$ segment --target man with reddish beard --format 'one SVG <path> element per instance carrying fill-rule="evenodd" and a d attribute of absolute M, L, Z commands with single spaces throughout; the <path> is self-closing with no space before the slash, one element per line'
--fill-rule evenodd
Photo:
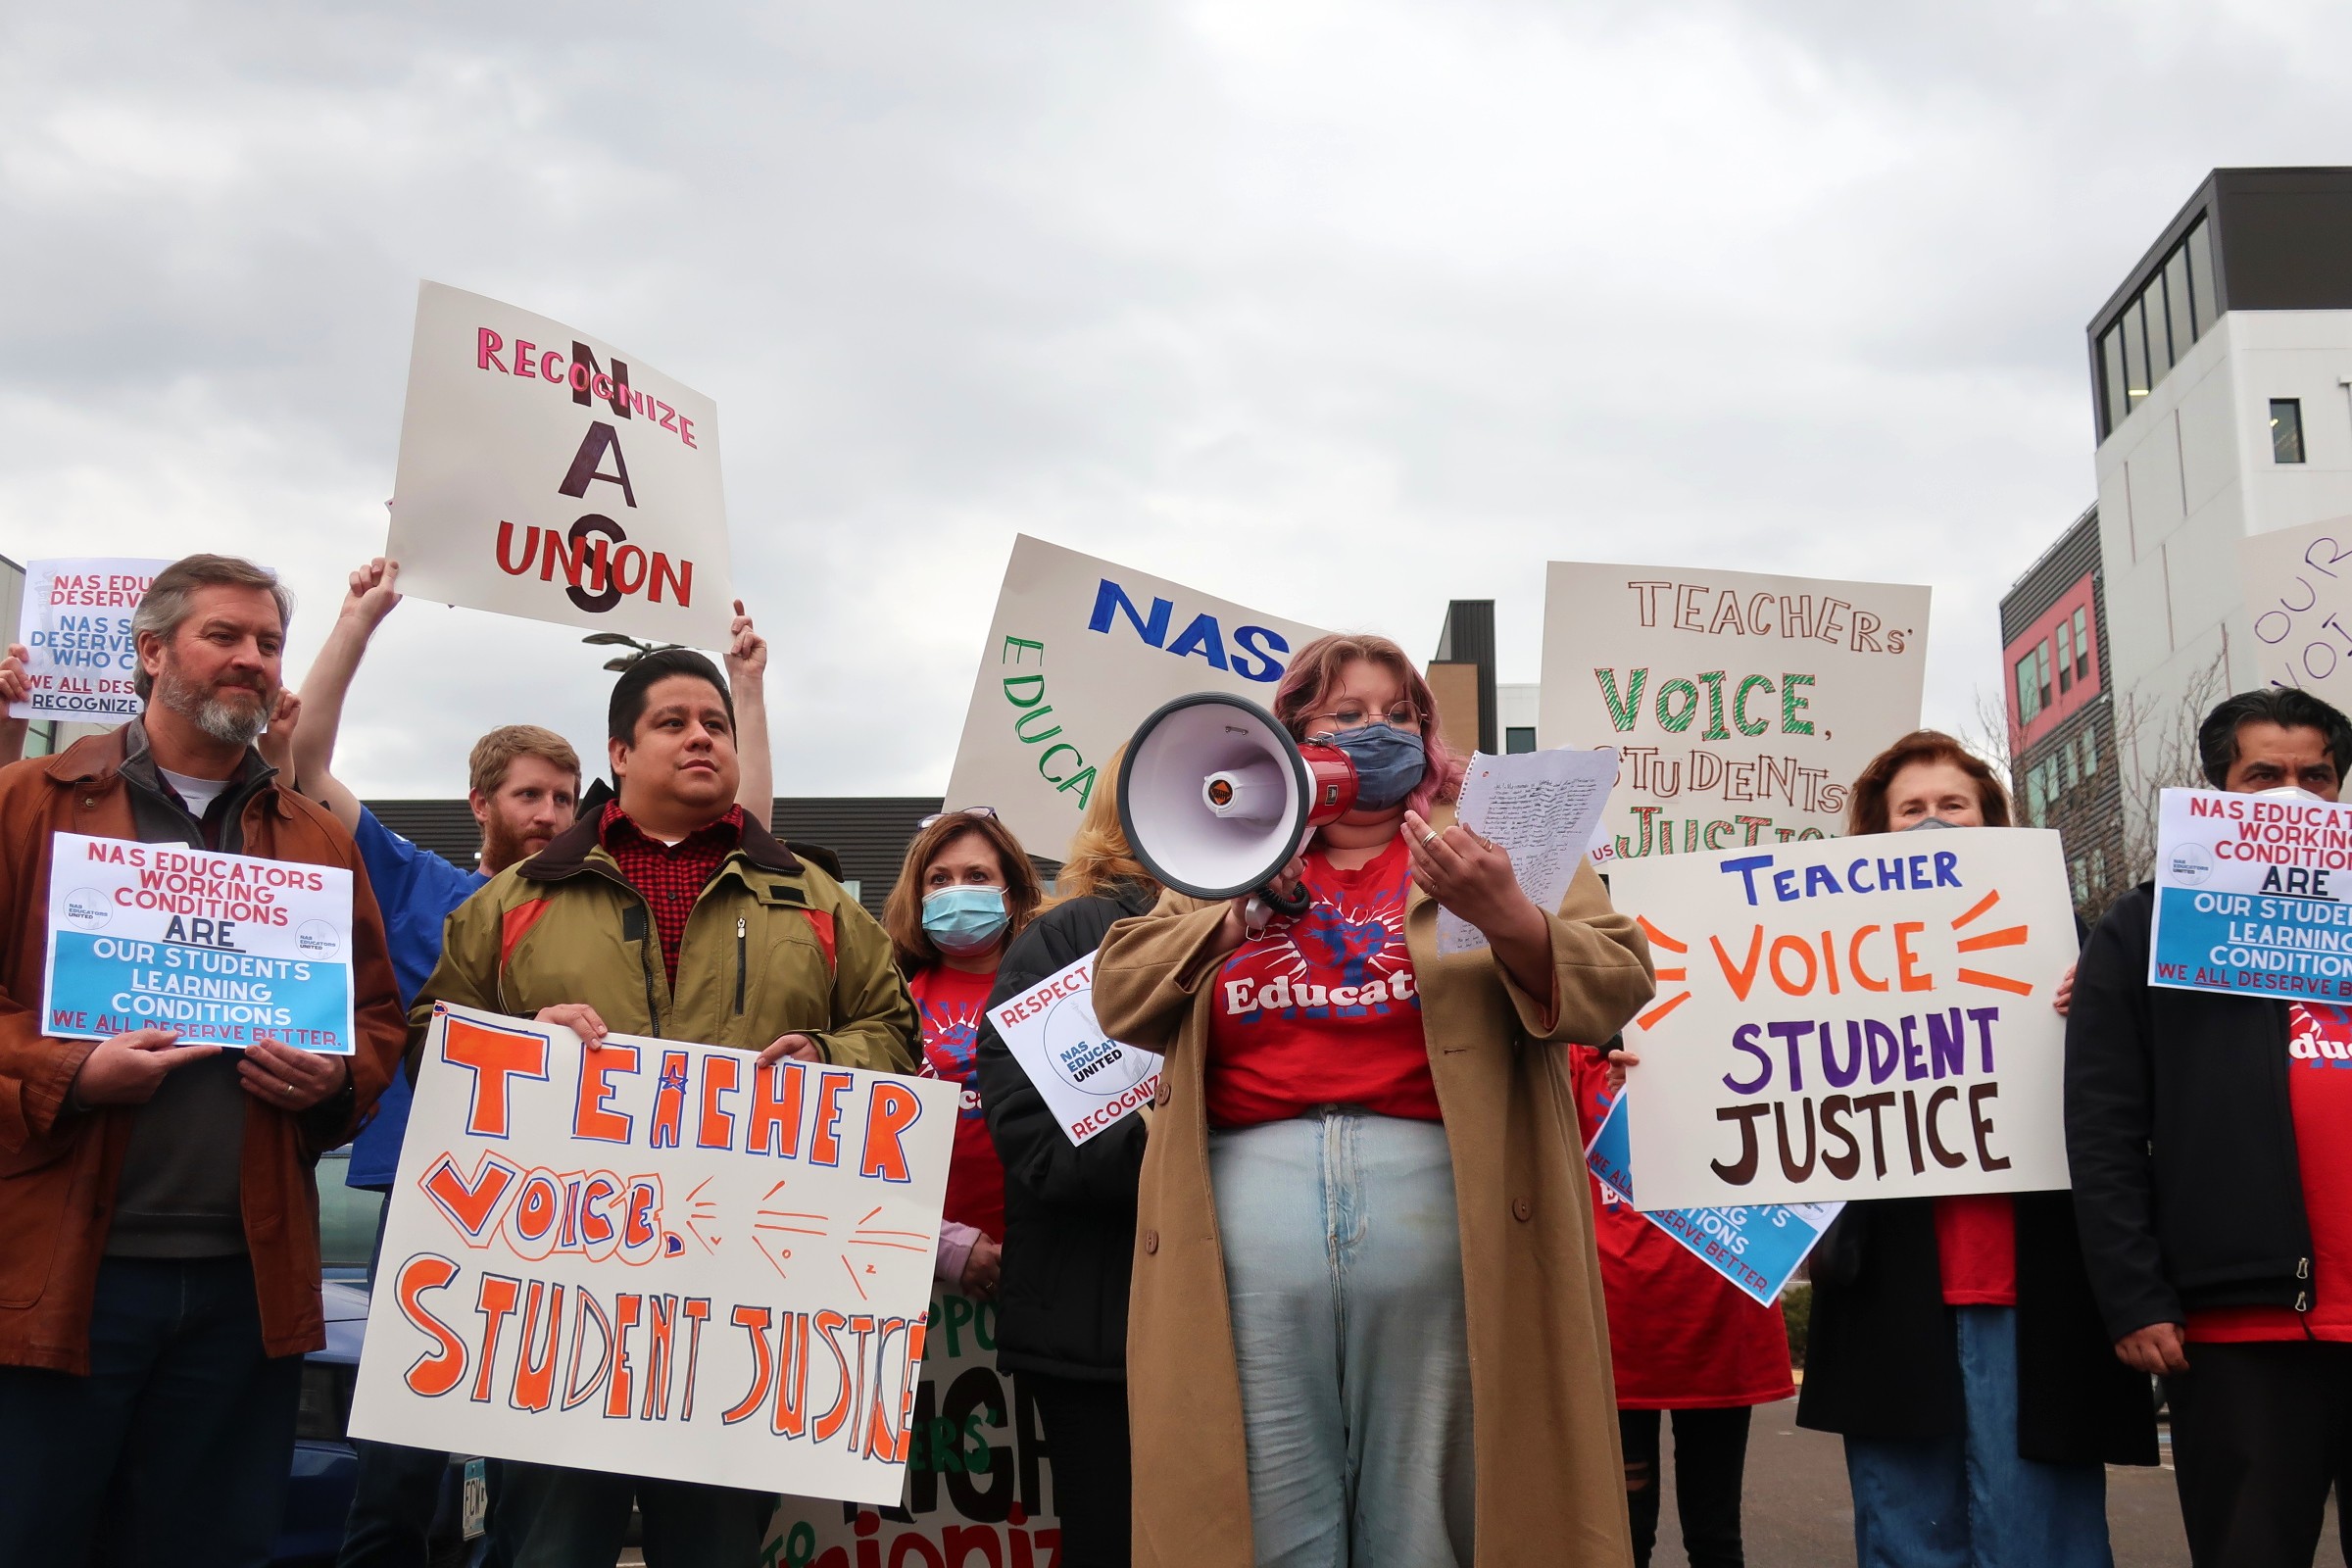
<path fill-rule="evenodd" d="M 122 1560 L 254 1564 L 266 1556 L 283 1510 L 304 1353 L 324 1344 L 313 1163 L 342 1141 L 396 1068 L 403 1030 L 382 928 L 356 845 L 331 815 L 281 786 L 253 745 L 277 702 L 288 599 L 271 574 L 234 558 L 195 555 L 159 574 L 133 615 L 141 718 L 0 772 L 0 906 L 10 922 L 0 949 L 0 1563 L 83 1563 L 100 1540 Z M 40 1033 L 51 835 L 62 831 L 346 868 L 352 873 L 356 1054 L 331 1057 L 266 1041 L 234 1054 L 147 1028 L 93 1043 Z"/>

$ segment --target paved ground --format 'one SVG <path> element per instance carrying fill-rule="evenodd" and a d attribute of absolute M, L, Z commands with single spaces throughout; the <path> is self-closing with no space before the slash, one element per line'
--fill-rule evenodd
<path fill-rule="evenodd" d="M 1852 1568 L 1851 1508 L 1839 1439 L 1794 1427 L 1794 1402 L 1786 1401 L 1757 1408 L 1751 1429 L 1744 1512 L 1748 1568 Z M 2109 1469 L 2109 1516 L 2117 1568 L 2188 1568 L 2171 1469 Z M 1685 1561 L 1674 1514 L 1670 1457 L 1662 1468 L 1669 1479 L 1654 1568 L 1681 1568 Z M 2319 1568 L 2343 1568 L 2332 1511 L 2317 1561 Z"/>

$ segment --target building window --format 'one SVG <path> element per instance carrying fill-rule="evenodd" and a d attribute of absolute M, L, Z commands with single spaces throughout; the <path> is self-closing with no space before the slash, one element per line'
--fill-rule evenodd
<path fill-rule="evenodd" d="M 2105 410 L 2105 433 L 2111 433 L 2217 319 L 2210 238 L 2202 219 L 2166 260 L 2100 340 L 2099 365 Z"/>
<path fill-rule="evenodd" d="M 1505 754 L 1510 755 L 1532 753 L 1537 750 L 1536 728 L 1532 726 L 1510 726 L 1505 729 Z"/>
<path fill-rule="evenodd" d="M 2069 858 L 2070 881 L 2074 900 L 2079 905 L 2087 902 L 2087 857 L 2077 856 Z"/>
<path fill-rule="evenodd" d="M 2198 336 L 2211 329 L 2218 318 L 2210 238 L 2205 221 L 2201 219 L 2189 233 L 2183 249 L 2189 257 L 2191 293 L 2194 310 L 2194 328 Z"/>
<path fill-rule="evenodd" d="M 2071 690 L 2074 678 L 2074 661 L 2072 647 L 2073 630 L 2070 622 L 2060 621 L 2055 636 L 2057 652 L 2057 691 L 2062 695 Z"/>
<path fill-rule="evenodd" d="M 854 902 L 861 902 L 861 879 L 856 878 L 844 878 L 840 884 L 850 899 Z"/>
<path fill-rule="evenodd" d="M 2017 662 L 2014 669 L 2019 719 L 2021 724 L 2029 724 L 2038 715 L 2044 705 L 2040 699 L 2040 690 L 2034 654 L 2030 653 Z"/>
<path fill-rule="evenodd" d="M 2085 781 L 2095 775 L 2098 768 L 2098 759 L 2093 728 L 2085 727 L 2080 734 L 2081 759 L 2081 771 Z"/>
<path fill-rule="evenodd" d="M 22 755 L 25 757 L 51 756 L 56 750 L 60 720 L 52 720 L 32 721 L 27 724 Z"/>
<path fill-rule="evenodd" d="M 2074 674 L 2077 679 L 2086 678 L 2089 671 L 2088 619 L 2086 607 L 2079 607 L 2073 612 L 2072 626 L 2075 649 L 2074 665 Z"/>
<path fill-rule="evenodd" d="M 2269 404 L 2269 426 L 2275 462 L 2280 464 L 2301 464 L 2305 462 L 2299 399 L 2272 399 Z"/>
<path fill-rule="evenodd" d="M 2141 301 L 2136 298 L 2125 312 L 2122 321 L 2125 345 L 2127 415 L 2137 408 L 2153 386 L 2149 371 L 2144 316 Z"/>
<path fill-rule="evenodd" d="M 2128 395 L 2121 324 L 2108 328 L 2101 338 L 2100 360 L 2105 381 L 2105 405 L 2108 412 L 2106 429 L 2111 432 L 2122 419 L 2132 405 Z"/>

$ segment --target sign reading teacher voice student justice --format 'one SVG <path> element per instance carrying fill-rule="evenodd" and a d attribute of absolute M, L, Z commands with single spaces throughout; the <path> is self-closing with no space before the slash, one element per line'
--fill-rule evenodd
<path fill-rule="evenodd" d="M 1624 1032 L 1642 1061 L 1629 1075 L 1630 1157 L 1642 1210 L 2064 1189 L 2070 1185 L 2062 1131 L 2063 1023 L 2050 1002 L 2077 952 L 2071 895 L 2056 832 L 1954 828 L 1622 861 L 1611 867 L 1613 904 L 1642 921 L 1657 965 L 1658 997 Z"/>
<path fill-rule="evenodd" d="M 244 1048 L 264 1039 L 324 1054 L 349 1054 L 354 1051 L 351 872 L 342 868 L 61 833 L 52 836 L 42 1033 L 61 1038 L 101 1039 L 142 1028 L 172 1029 L 184 1043 Z"/>
<path fill-rule="evenodd" d="M 2352 1000 L 2352 805 L 2205 790 L 2167 789 L 2161 795 L 2149 983 L 2153 986 L 2340 1003 Z"/>

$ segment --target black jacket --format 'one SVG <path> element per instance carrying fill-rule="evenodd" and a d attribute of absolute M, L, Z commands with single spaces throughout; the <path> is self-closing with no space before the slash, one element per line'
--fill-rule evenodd
<path fill-rule="evenodd" d="M 1954 1318 L 1944 1303 L 1932 1199 L 1851 1201 L 1817 1247 L 1809 1265 L 1814 1287 L 1798 1425 L 1868 1439 L 1916 1441 L 1962 1432 L 1964 1411 Z M 2014 1206 L 2017 1238 L 2018 1444 L 2021 1456 L 2046 1462 L 2157 1463 L 2154 1410 L 2149 1379 L 2117 1361 L 2093 1301 L 2068 1193 L 2017 1194 Z"/>
<path fill-rule="evenodd" d="M 2288 1005 L 2282 1001 L 2148 986 L 2153 888 L 2144 883 L 2119 900 L 2095 928 L 2079 969 L 2067 1035 L 2066 1126 L 2076 1206 L 2094 1291 L 2113 1339 L 2158 1322 L 2183 1323 L 2190 1308 L 2262 1303 L 2308 1312 L 2323 1282 L 2311 1279 L 2312 1246 L 2289 1099 Z"/>
<path fill-rule="evenodd" d="M 989 1128 L 1005 1172 L 1005 1225 L 998 1302 L 998 1363 L 1005 1370 L 1095 1381 L 1124 1381 L 1128 1301 L 1138 1189 L 1146 1143 L 1144 1118 L 1134 1114 L 1080 1147 L 1073 1147 L 1037 1090 L 984 1015 L 977 1040 L 977 1074 Z M 1095 951 L 1112 922 L 1149 912 L 1156 898 L 1152 889 L 1123 885 L 1114 895 L 1074 899 L 1046 910 L 1008 949 L 999 968 L 991 1005 L 1019 994 Z"/>

